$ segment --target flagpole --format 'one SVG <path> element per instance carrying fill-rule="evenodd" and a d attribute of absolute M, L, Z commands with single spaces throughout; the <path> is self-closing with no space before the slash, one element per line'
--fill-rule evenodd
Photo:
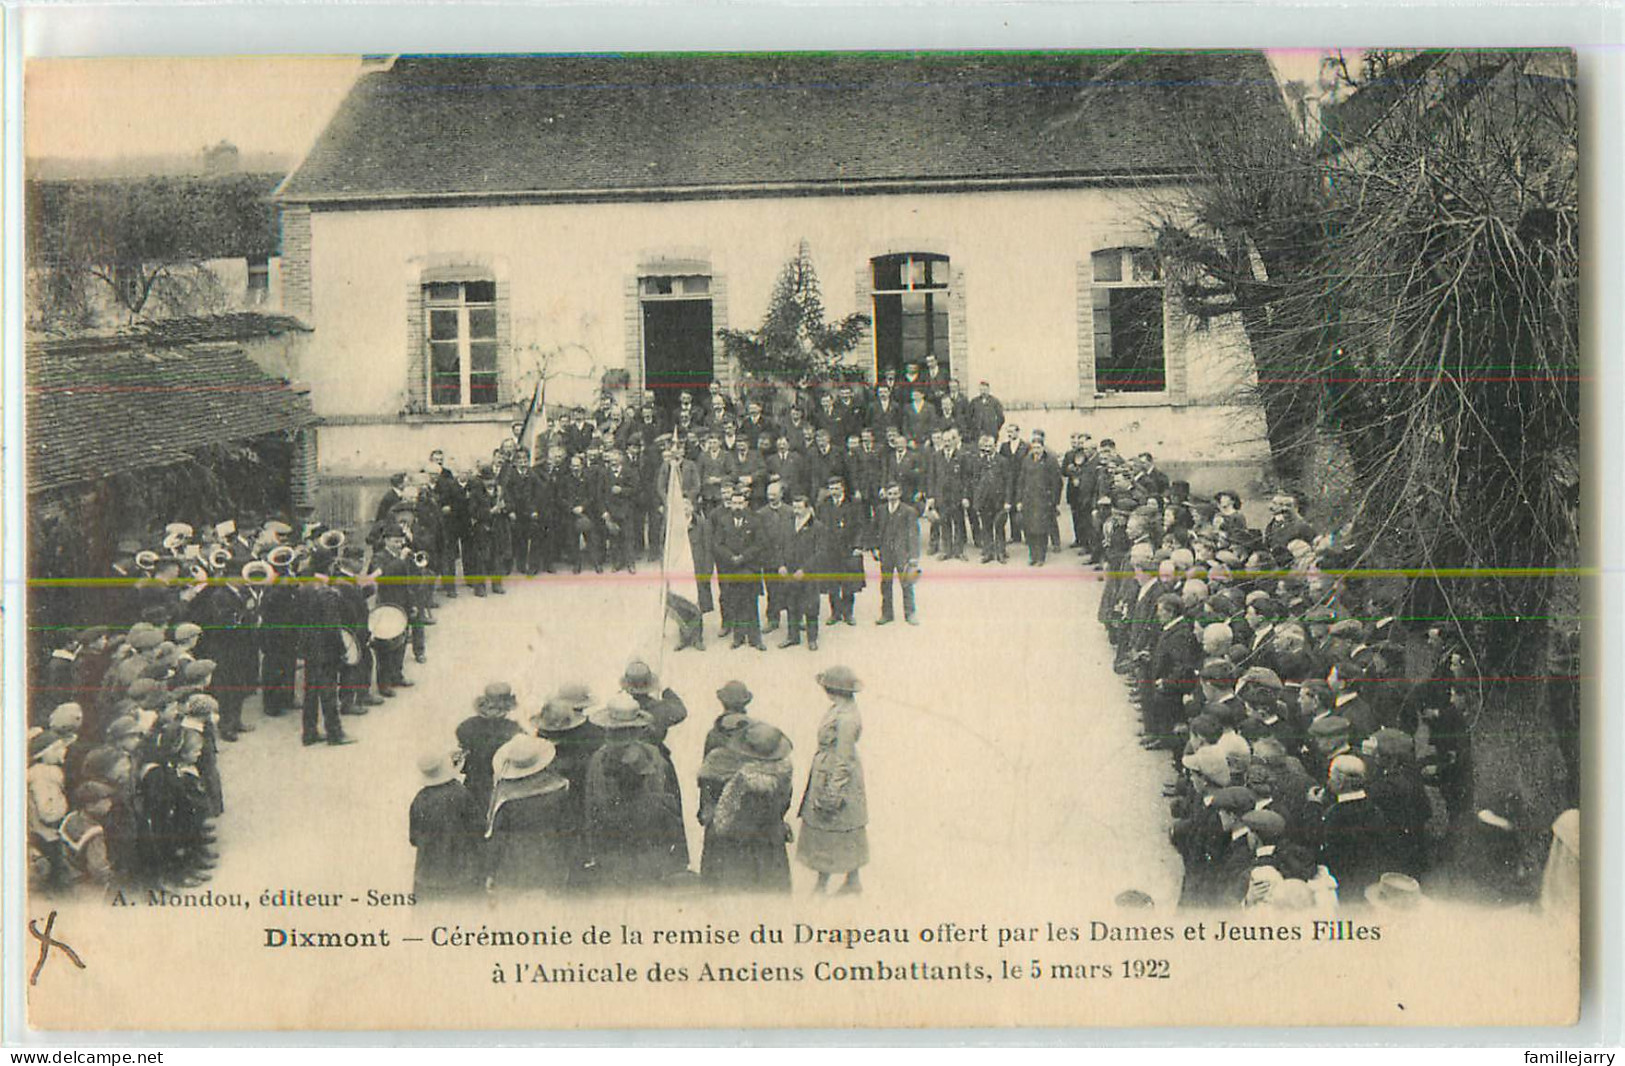
<path fill-rule="evenodd" d="M 667 627 L 669 612 L 667 607 L 670 589 L 670 564 L 673 540 L 676 535 L 677 517 L 681 515 L 681 463 L 672 465 L 668 474 L 665 498 L 664 532 L 662 543 L 661 578 L 659 585 L 659 615 L 657 676 L 662 676 L 667 640 Z"/>

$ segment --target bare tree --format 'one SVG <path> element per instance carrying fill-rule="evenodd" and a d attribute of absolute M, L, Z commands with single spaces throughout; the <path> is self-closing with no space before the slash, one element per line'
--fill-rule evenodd
<path fill-rule="evenodd" d="M 1311 475 L 1308 459 L 1329 443 L 1346 452 L 1353 475 L 1355 546 L 1349 568 L 1398 567 L 1410 576 L 1410 613 L 1459 631 L 1482 680 L 1474 725 L 1481 789 L 1517 787 L 1543 812 L 1573 801 L 1577 758 L 1573 740 L 1578 608 L 1579 304 L 1578 114 L 1573 54 L 1546 52 L 1370 54 L 1337 63 L 1338 76 L 1354 89 L 1309 137 L 1282 129 L 1192 129 L 1189 142 L 1204 182 L 1160 215 L 1160 248 L 1175 262 L 1182 305 L 1199 319 L 1238 314 L 1252 344 L 1276 462 L 1291 476 Z"/>

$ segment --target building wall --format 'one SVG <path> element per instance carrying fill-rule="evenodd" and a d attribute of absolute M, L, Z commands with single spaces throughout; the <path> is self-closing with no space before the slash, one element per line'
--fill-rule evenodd
<path fill-rule="evenodd" d="M 109 285 L 99 280 L 89 279 L 86 284 L 88 320 L 82 327 L 87 330 L 114 329 L 130 326 L 132 322 L 185 315 L 205 315 L 244 311 L 276 312 L 282 305 L 281 259 L 273 256 L 268 261 L 268 291 L 262 299 L 251 299 L 248 290 L 248 261 L 244 258 L 218 258 L 199 261 L 198 265 L 208 278 L 190 284 L 190 295 L 178 310 L 159 298 L 150 299 L 139 318 L 133 319 Z M 39 323 L 43 316 L 35 302 L 40 298 L 47 280 L 46 272 L 32 266 L 26 273 L 26 287 L 30 301 L 28 312 L 31 325 Z"/>
<path fill-rule="evenodd" d="M 983 377 L 1010 407 L 1081 408 L 1099 425 L 1157 425 L 1156 436 L 1182 452 L 1226 459 L 1262 456 L 1262 437 L 1238 393 L 1253 377 L 1240 329 L 1223 324 L 1197 332 L 1174 310 L 1165 318 L 1171 396 L 1097 398 L 1093 391 L 1087 267 L 1093 249 L 1148 242 L 1149 202 L 1131 190 L 1074 189 L 616 204 L 538 205 L 338 211 L 291 209 L 284 214 L 285 303 L 315 328 L 303 373 L 318 414 L 327 418 L 320 451 L 323 475 L 377 479 L 437 446 L 478 459 L 505 433 L 512 409 L 462 412 L 445 424 L 417 411 L 421 394 L 421 318 L 413 304 L 424 274 L 468 263 L 496 279 L 512 375 L 531 347 L 568 353 L 582 382 L 624 366 L 635 386 L 642 381 L 635 282 L 642 273 L 709 272 L 713 278 L 715 328 L 759 326 L 780 269 L 806 237 L 821 281 L 826 312 L 832 318 L 873 310 L 863 284 L 871 257 L 894 252 L 932 252 L 950 255 L 955 286 L 953 371 L 970 389 Z M 872 341 L 857 357 L 872 362 Z M 1056 426 L 1071 420 L 1054 411 Z"/>

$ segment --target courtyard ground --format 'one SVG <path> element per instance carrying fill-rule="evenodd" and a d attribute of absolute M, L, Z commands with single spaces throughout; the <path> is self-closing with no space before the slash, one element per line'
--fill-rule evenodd
<path fill-rule="evenodd" d="M 585 680 L 600 698 L 613 692 L 629 654 L 646 654 L 690 708 L 690 719 L 667 738 L 683 782 L 684 811 L 697 868 L 702 831 L 693 818 L 702 740 L 720 708 L 713 693 L 735 677 L 756 693 L 750 712 L 783 728 L 794 743 L 798 804 L 826 700 L 813 679 L 823 667 L 844 662 L 863 679 L 861 751 L 869 787 L 871 864 L 864 872 L 866 895 L 975 899 L 980 889 L 1021 885 L 1075 888 L 1081 898 L 1104 899 L 1136 887 L 1161 902 L 1177 898 L 1179 861 L 1167 842 L 1161 786 L 1169 777 L 1168 760 L 1138 747 L 1136 714 L 1110 664 L 1111 649 L 1095 616 L 1101 577 L 1068 551 L 1040 569 L 1029 568 L 1019 546 L 1006 567 L 929 561 L 918 588 L 921 625 L 876 627 L 879 593 L 871 560 L 870 586 L 858 599 L 858 626 L 825 628 L 819 652 L 776 646 L 783 632 L 769 636 L 767 652 L 731 648 L 717 636 L 717 615 L 706 616 L 708 650 L 658 653 L 654 634 L 660 594 L 657 567 L 631 575 L 553 575 L 508 581 L 507 595 L 446 601 L 429 633 L 429 662 L 407 667 L 414 686 L 365 716 L 345 719 L 353 746 L 302 748 L 297 714 L 268 720 L 249 704 L 256 731 L 221 751 L 227 809 L 219 824 L 220 863 L 211 886 L 225 891 L 277 889 L 408 892 L 414 855 L 407 841 L 407 808 L 419 785 L 416 760 L 423 751 L 455 748 L 454 731 L 487 681 L 508 681 L 519 696 L 518 718 L 526 720 L 561 682 Z M 806 891 L 813 875 L 796 866 L 796 891 Z"/>

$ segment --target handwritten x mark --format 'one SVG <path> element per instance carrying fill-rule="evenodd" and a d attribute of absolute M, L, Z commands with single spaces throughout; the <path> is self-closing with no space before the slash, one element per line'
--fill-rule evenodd
<path fill-rule="evenodd" d="M 52 936 L 57 913 L 54 909 L 48 915 L 43 933 L 38 929 L 37 920 L 30 920 L 28 924 L 29 932 L 41 945 L 39 958 L 30 976 L 30 986 L 35 985 L 52 948 L 60 948 L 68 957 L 73 964 L 80 969 L 87 969 L 86 965 L 68 944 Z"/>

